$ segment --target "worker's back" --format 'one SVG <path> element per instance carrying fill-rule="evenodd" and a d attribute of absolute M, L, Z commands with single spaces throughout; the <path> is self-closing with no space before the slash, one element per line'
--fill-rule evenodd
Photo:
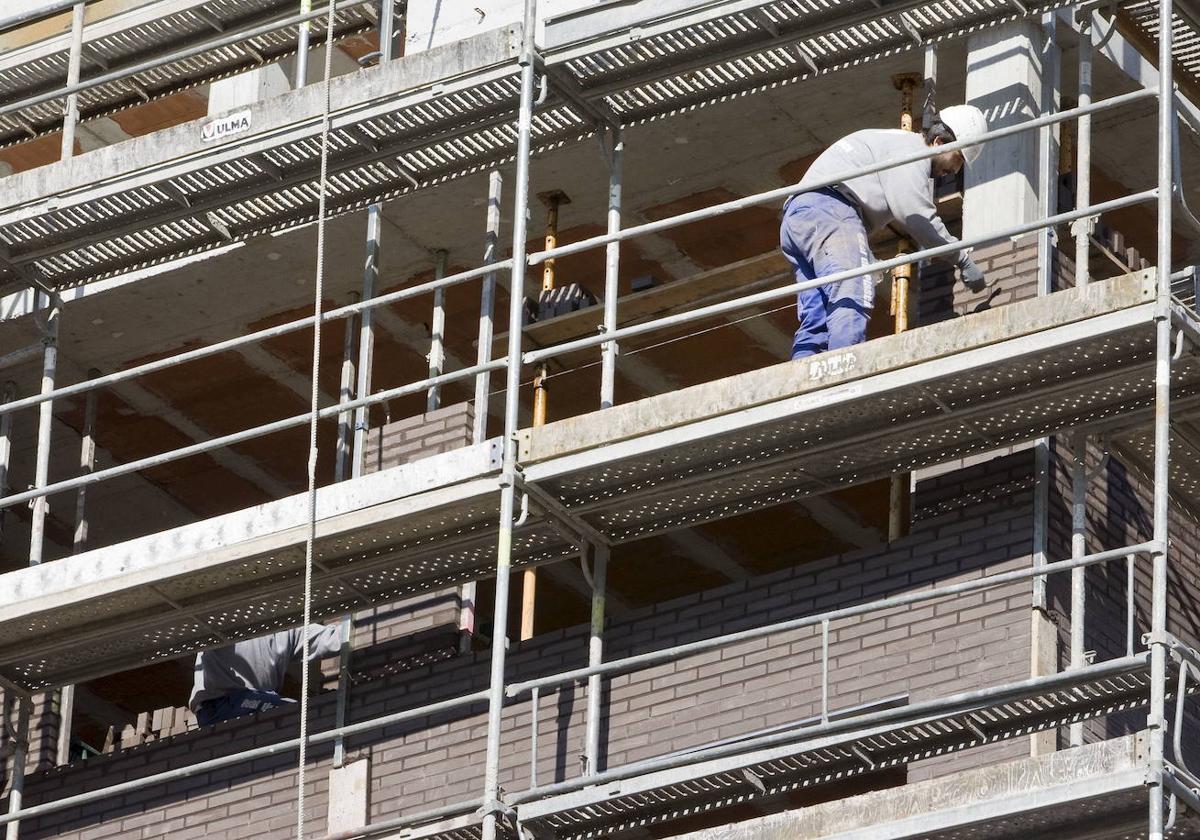
<path fill-rule="evenodd" d="M 303 630 L 297 627 L 265 636 L 238 642 L 232 646 L 200 652 L 196 659 L 193 690 L 188 705 L 194 710 L 203 702 L 243 690 L 279 692 L 291 661 L 302 656 Z M 340 635 L 337 628 L 309 625 L 310 660 L 333 655 L 340 650 Z"/>
<path fill-rule="evenodd" d="M 931 196 L 929 159 L 844 181 L 839 187 L 861 208 L 868 231 L 874 231 L 907 215 L 903 208 L 897 208 L 897 203 L 909 204 L 914 187 Z M 805 175 L 805 182 L 815 182 L 870 165 L 919 153 L 927 147 L 921 134 L 897 129 L 867 129 L 855 132 L 837 141 L 815 160 Z"/>

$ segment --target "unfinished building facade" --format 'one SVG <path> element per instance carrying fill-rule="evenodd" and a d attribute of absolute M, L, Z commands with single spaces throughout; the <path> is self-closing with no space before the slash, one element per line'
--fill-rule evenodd
<path fill-rule="evenodd" d="M 1200 12 L 1191 0 L 1108 3 L 1008 0 L 391 0 L 56 0 L 0 14 L 0 658 L 3 822 L 8 838 L 548 838 L 1200 838 L 1197 691 L 1200 673 L 1200 324 L 1196 307 L 1194 185 L 1200 134 Z M 804 175 L 821 150 L 860 127 L 919 129 L 945 105 L 975 103 L 989 120 L 979 161 L 934 185 L 938 211 L 993 283 L 971 293 L 939 259 L 959 245 L 921 249 L 890 228 L 872 237 L 879 296 L 866 343 L 789 362 L 800 284 L 779 248 L 780 207 L 792 193 L 828 186 Z M 298 702 L 202 727 L 188 707 L 196 653 L 315 621 L 341 626 L 341 658 L 293 671 L 282 690 Z"/>

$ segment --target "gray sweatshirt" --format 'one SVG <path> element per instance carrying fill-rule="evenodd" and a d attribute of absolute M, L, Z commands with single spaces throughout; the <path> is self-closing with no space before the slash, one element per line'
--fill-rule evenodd
<path fill-rule="evenodd" d="M 851 179 L 838 185 L 841 191 L 859 204 L 869 233 L 895 222 L 924 249 L 956 242 L 937 214 L 934 202 L 930 160 L 926 159 Z M 838 141 L 815 160 L 805 175 L 804 182 L 823 180 L 857 168 L 917 153 L 927 147 L 921 134 L 898 129 L 892 130 L 867 129 L 852 133 Z M 956 263 L 966 252 L 946 254 L 942 259 Z"/>
<path fill-rule="evenodd" d="M 238 642 L 231 646 L 197 653 L 194 669 L 194 684 L 188 706 L 195 712 L 201 702 L 220 697 L 237 690 L 279 691 L 290 663 L 303 654 L 303 637 L 301 628 L 297 627 L 266 636 Z M 311 661 L 339 654 L 342 644 L 340 627 L 312 624 L 308 626 Z"/>

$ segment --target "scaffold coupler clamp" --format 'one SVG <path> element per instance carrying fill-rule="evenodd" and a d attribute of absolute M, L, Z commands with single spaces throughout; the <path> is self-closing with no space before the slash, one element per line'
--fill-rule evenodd
<path fill-rule="evenodd" d="M 1070 227 L 1070 234 L 1074 237 L 1085 235 L 1091 236 L 1095 231 L 1099 216 L 1093 215 L 1078 218 L 1071 222 Z"/>
<path fill-rule="evenodd" d="M 614 355 L 620 355 L 620 346 L 617 340 L 608 340 L 601 346 L 611 345 Z M 600 335 L 604 336 L 607 332 L 606 326 L 602 324 L 597 325 L 597 329 Z"/>

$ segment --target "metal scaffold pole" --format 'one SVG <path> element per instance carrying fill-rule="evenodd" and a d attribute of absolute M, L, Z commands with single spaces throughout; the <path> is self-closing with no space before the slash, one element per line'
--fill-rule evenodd
<path fill-rule="evenodd" d="M 504 807 L 499 798 L 499 774 L 510 580 L 516 486 L 517 451 L 516 438 L 519 416 L 523 296 L 526 268 L 526 215 L 528 202 L 534 80 L 536 0 L 525 0 L 520 58 L 521 86 L 513 207 L 512 270 L 509 294 L 509 315 L 499 530 L 497 541 L 495 597 L 492 641 L 483 812 L 482 840 L 496 840 L 498 818 Z"/>
<path fill-rule="evenodd" d="M 85 2 L 77 2 L 72 11 L 72 25 L 71 44 L 68 62 L 67 84 L 68 88 L 78 84 L 80 75 L 85 9 Z M 67 96 L 64 108 L 63 128 L 61 142 L 61 157 L 65 159 L 73 156 L 74 152 L 75 130 L 79 117 L 77 92 L 72 92 Z"/>
<path fill-rule="evenodd" d="M 484 277 L 481 286 L 480 309 L 477 350 L 477 365 L 482 366 L 491 362 L 494 327 L 496 276 L 493 272 Z M 489 174 L 489 181 L 483 262 L 486 265 L 496 261 L 500 232 L 503 179 L 498 170 Z M 459 651 L 463 653 L 470 651 L 476 630 L 476 599 L 477 583 L 470 580 L 459 587 Z M 489 408 L 490 370 L 482 370 L 475 378 L 474 408 L 472 442 L 478 445 L 487 439 Z"/>
<path fill-rule="evenodd" d="M 12 436 L 13 414 L 6 414 L 0 417 L 0 496 L 7 495 L 9 491 L 9 474 L 12 445 Z M 4 382 L 0 403 L 8 403 L 15 399 L 16 391 L 16 383 L 9 380 Z M 4 538 L 6 512 L 0 509 L 0 541 Z"/>
<path fill-rule="evenodd" d="M 343 357 L 340 375 L 339 390 L 339 403 L 346 403 L 353 399 L 355 382 L 356 316 L 346 317 L 344 327 Z M 338 414 L 335 453 L 335 481 L 339 482 L 348 477 L 353 439 L 353 422 L 354 412 L 347 410 Z M 351 302 L 357 302 L 358 293 L 351 293 Z"/>
<path fill-rule="evenodd" d="M 428 360 L 428 375 L 431 379 L 440 376 L 443 372 L 445 364 L 445 327 L 446 321 L 445 288 L 437 288 L 434 293 L 434 301 L 430 328 L 431 336 Z M 448 252 L 444 249 L 436 249 L 433 253 L 435 268 L 435 280 L 442 280 L 446 275 Z M 441 386 L 435 383 L 428 389 L 426 411 L 433 412 L 441 406 Z"/>
<path fill-rule="evenodd" d="M 25 767 L 29 745 L 29 720 L 32 710 L 31 697 L 21 697 L 18 708 L 17 741 L 13 759 L 8 808 L 10 814 L 20 810 L 23 797 Z M 57 372 L 57 360 L 61 301 L 57 295 L 42 296 L 45 300 L 42 325 L 44 349 L 41 391 L 46 393 L 54 391 Z M 53 418 L 53 400 L 45 400 L 39 407 L 35 476 L 35 488 L 45 488 L 49 482 L 49 467 Z M 33 500 L 28 561 L 30 566 L 39 565 L 43 560 L 45 523 L 48 512 L 48 497 L 43 495 Z M 12 821 L 7 827 L 5 840 L 19 840 L 20 821 Z"/>
<path fill-rule="evenodd" d="M 1150 701 L 1147 724 L 1149 728 L 1149 840 L 1164 840 L 1164 749 L 1167 723 L 1165 716 L 1168 644 L 1167 634 L 1168 535 L 1169 513 L 1170 398 L 1171 331 L 1170 300 L 1172 199 L 1173 145 L 1173 0 L 1159 0 L 1159 41 L 1157 213 L 1158 217 L 1157 243 L 1156 348 L 1155 371 L 1153 540 L 1156 549 L 1153 559 L 1150 643 L 1151 674 Z"/>
<path fill-rule="evenodd" d="M 614 235 L 621 230 L 621 213 L 624 144 L 621 129 L 614 126 L 611 131 L 609 196 L 607 234 Z M 619 290 L 619 274 L 620 242 L 613 241 L 606 244 L 606 259 L 603 330 L 606 335 L 617 329 L 617 306 Z M 608 408 L 614 405 L 616 361 L 618 350 L 617 342 L 611 341 L 602 345 L 602 362 L 600 408 Z"/>
<path fill-rule="evenodd" d="M 1087 436 L 1077 431 L 1072 437 L 1072 523 L 1071 558 L 1076 559 L 1086 556 L 1087 498 L 1088 477 L 1086 468 Z M 1079 567 L 1071 570 L 1070 633 L 1070 669 L 1077 670 L 1085 666 L 1086 586 L 1086 568 Z M 1070 725 L 1069 736 L 1071 746 L 1083 745 L 1083 723 L 1075 722 Z"/>
<path fill-rule="evenodd" d="M 85 403 L 84 421 L 81 437 L 79 468 L 80 474 L 88 474 L 95 470 L 95 430 L 99 391 L 88 391 Z M 57 765 L 64 765 L 70 762 L 70 749 L 75 693 L 75 686 L 69 683 L 60 689 L 58 714 L 59 726 L 56 760 Z M 87 485 L 81 485 L 76 492 L 75 526 L 73 537 L 72 553 L 78 555 L 86 549 L 89 529 L 86 506 Z M 100 374 L 99 370 L 92 369 L 87 373 L 91 379 Z"/>
<path fill-rule="evenodd" d="M 1091 115 L 1085 113 L 1078 118 L 1076 132 L 1077 156 L 1075 168 L 1075 205 L 1078 209 L 1090 205 L 1091 131 Z M 1078 107 L 1090 106 L 1092 100 L 1092 73 L 1094 14 L 1089 9 L 1079 21 L 1078 62 Z M 1089 239 L 1095 225 L 1095 218 L 1078 219 L 1072 226 L 1075 243 L 1075 286 L 1085 286 L 1090 280 L 1089 259 Z"/>

